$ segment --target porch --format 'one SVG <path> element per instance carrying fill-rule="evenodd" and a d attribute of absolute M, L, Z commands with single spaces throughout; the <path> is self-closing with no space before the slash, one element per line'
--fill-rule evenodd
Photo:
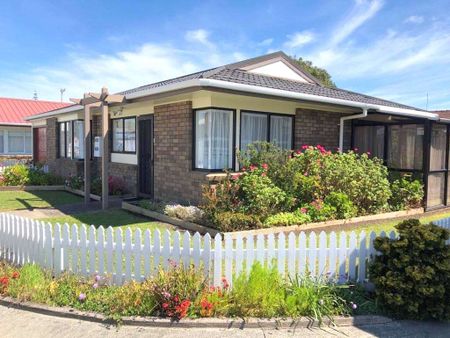
<path fill-rule="evenodd" d="M 370 152 L 372 156 L 382 159 L 391 172 L 408 173 L 414 177 L 422 180 L 424 184 L 424 205 L 427 210 L 436 209 L 450 205 L 449 182 L 450 120 L 440 120 L 439 122 L 426 119 L 374 113 L 369 113 L 366 117 L 352 120 L 352 130 L 351 147 L 356 149 L 360 152 Z"/>

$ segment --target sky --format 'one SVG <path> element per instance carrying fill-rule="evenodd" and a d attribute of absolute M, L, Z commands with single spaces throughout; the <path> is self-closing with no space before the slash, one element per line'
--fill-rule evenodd
<path fill-rule="evenodd" d="M 60 100 L 60 89 L 65 88 L 64 100 L 74 97 L 81 97 L 84 92 L 97 91 L 104 85 L 115 92 L 248 58 L 280 50 L 290 55 L 310 60 L 316 65 L 328 70 L 338 87 L 392 100 L 424 109 L 450 109 L 450 0 L 383 0 L 245 1 L 141 1 L 137 0 L 119 1 L 86 1 L 0 0 L 0 97 L 32 98 L 35 90 L 41 100 Z"/>

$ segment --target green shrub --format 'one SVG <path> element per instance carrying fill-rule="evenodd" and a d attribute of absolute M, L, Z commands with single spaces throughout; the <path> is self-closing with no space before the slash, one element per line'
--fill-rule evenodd
<path fill-rule="evenodd" d="M 307 213 L 297 212 L 283 212 L 270 216 L 265 220 L 264 225 L 269 227 L 274 226 L 284 226 L 299 225 L 310 222 L 311 218 Z"/>
<path fill-rule="evenodd" d="M 262 223 L 258 217 L 253 215 L 249 215 L 237 212 L 230 212 L 228 211 L 226 212 L 217 213 L 213 221 L 213 226 L 223 232 L 239 231 L 246 230 L 257 229 L 262 227 Z"/>
<path fill-rule="evenodd" d="M 375 257 L 370 267 L 370 279 L 375 285 L 377 301 L 389 312 L 397 317 L 415 319 L 429 319 L 446 320 L 450 319 L 450 245 L 445 243 L 449 236 L 449 231 L 432 224 L 421 224 L 416 218 L 400 222 L 396 227 L 399 234 L 399 239 L 390 239 L 386 237 L 377 237 L 374 242 L 374 246 L 381 254 Z"/>
<path fill-rule="evenodd" d="M 421 180 L 415 179 L 409 174 L 396 174 L 391 174 L 391 186 L 392 195 L 389 201 L 389 204 L 392 210 L 404 210 L 404 209 L 420 207 L 421 206 L 424 194 L 424 189 Z"/>
<path fill-rule="evenodd" d="M 300 277 L 297 274 L 290 282 L 286 292 L 286 314 L 292 317 L 297 317 L 304 316 L 316 319 L 321 323 L 325 317 L 331 319 L 335 315 L 349 314 L 349 307 L 344 299 L 338 295 L 337 291 L 338 287 L 328 282 L 322 278 L 313 278 L 309 276 Z"/>
<path fill-rule="evenodd" d="M 27 165 L 21 164 L 18 164 L 11 166 L 4 169 L 3 176 L 4 180 L 4 184 L 8 186 L 23 186 L 28 184 L 30 180 L 29 175 L 29 168 Z"/>
<path fill-rule="evenodd" d="M 246 317 L 265 317 L 269 318 L 283 314 L 285 294 L 285 285 L 277 270 L 276 266 L 269 268 L 262 267 L 260 263 L 256 262 L 252 267 L 249 274 L 243 273 L 235 280 L 233 287 L 230 293 L 230 306 L 229 313 L 231 316 Z"/>
<path fill-rule="evenodd" d="M 252 143 L 248 145 L 246 150 L 238 152 L 238 161 L 241 168 L 248 168 L 251 166 L 261 167 L 263 165 L 267 165 L 268 169 L 268 173 L 269 177 L 274 177 L 279 169 L 288 161 L 290 157 L 292 152 L 289 150 L 285 150 L 277 146 L 273 143 L 265 142 L 261 141 L 257 141 Z"/>
<path fill-rule="evenodd" d="M 337 219 L 346 219 L 354 217 L 357 215 L 357 209 L 345 193 L 337 192 L 332 192 L 324 198 L 324 203 L 332 207 L 336 210 L 335 213 Z"/>
<path fill-rule="evenodd" d="M 322 200 L 318 199 L 308 204 L 307 204 L 300 208 L 301 212 L 306 213 L 310 218 L 314 222 L 319 222 L 337 218 L 336 217 L 336 208 L 330 205 L 325 203 Z"/>
<path fill-rule="evenodd" d="M 292 203 L 284 191 L 275 185 L 268 176 L 265 168 L 250 167 L 250 169 L 239 177 L 236 182 L 239 188 L 238 194 L 242 203 L 240 210 L 245 213 L 258 215 L 261 219 L 265 219 L 271 214 L 289 209 L 291 203 Z"/>
<path fill-rule="evenodd" d="M 65 185 L 72 189 L 77 190 L 84 190 L 84 180 L 83 176 L 69 176 L 65 181 Z"/>

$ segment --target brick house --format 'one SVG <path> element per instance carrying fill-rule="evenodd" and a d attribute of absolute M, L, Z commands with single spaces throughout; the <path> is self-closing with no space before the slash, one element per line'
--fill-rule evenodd
<path fill-rule="evenodd" d="M 105 154 L 108 165 L 108 175 L 123 177 L 133 195 L 195 203 L 200 202 L 202 185 L 219 178 L 225 169 L 238 170 L 236 151 L 257 140 L 271 141 L 284 148 L 294 149 L 306 144 L 320 144 L 332 150 L 354 147 L 383 159 L 391 170 L 411 172 L 421 177 L 426 185 L 426 206 L 430 208 L 447 205 L 448 157 L 449 131 L 445 122 L 437 114 L 401 104 L 345 90 L 324 87 L 319 81 L 301 68 L 281 51 L 271 54 L 124 91 L 124 102 L 108 104 L 109 145 Z M 50 170 L 62 176 L 83 175 L 85 153 L 83 143 L 84 114 L 82 105 L 74 105 L 28 117 L 34 128 L 46 128 L 47 160 Z M 102 117 L 100 109 L 93 108 L 90 120 L 91 149 L 98 149 L 86 155 L 90 160 L 89 170 L 93 177 L 100 176 L 102 152 L 99 146 L 102 133 Z"/>

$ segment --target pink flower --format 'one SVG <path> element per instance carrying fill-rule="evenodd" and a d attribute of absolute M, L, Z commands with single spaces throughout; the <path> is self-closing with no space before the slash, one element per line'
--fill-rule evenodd
<path fill-rule="evenodd" d="M 81 300 L 81 302 L 85 301 L 86 297 L 86 294 L 82 293 L 80 293 L 78 298 L 80 302 Z"/>
<path fill-rule="evenodd" d="M 300 212 L 305 214 L 306 212 L 307 214 L 307 208 L 303 207 L 300 209 Z"/>
<path fill-rule="evenodd" d="M 98 283 L 94 283 L 93 286 L 94 289 L 97 289 L 99 287 Z"/>
<path fill-rule="evenodd" d="M 263 169 L 267 170 L 268 168 L 268 164 L 264 163 L 263 162 L 262 167 Z"/>

